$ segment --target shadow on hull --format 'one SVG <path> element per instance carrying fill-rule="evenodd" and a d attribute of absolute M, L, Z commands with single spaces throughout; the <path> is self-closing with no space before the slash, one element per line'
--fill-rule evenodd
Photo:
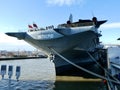
<path fill-rule="evenodd" d="M 67 65 L 65 66 L 61 66 L 63 67 L 56 68 L 56 75 L 63 76 L 78 76 L 86 78 L 98 78 L 94 76 L 79 69 L 71 65 Z M 103 69 L 102 69 L 99 67 L 94 63 L 94 64 L 87 65 L 81 66 L 84 68 L 91 71 L 100 75 L 104 75 L 104 73 Z M 78 63 L 77 65 L 79 65 Z"/>

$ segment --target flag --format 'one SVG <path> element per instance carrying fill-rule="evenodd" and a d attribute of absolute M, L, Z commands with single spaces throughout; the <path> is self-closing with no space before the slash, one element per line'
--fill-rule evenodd
<path fill-rule="evenodd" d="M 33 22 L 33 27 L 39 28 L 38 27 L 35 23 L 34 24 Z"/>
<path fill-rule="evenodd" d="M 30 25 L 28 25 L 29 28 L 34 28 Z"/>

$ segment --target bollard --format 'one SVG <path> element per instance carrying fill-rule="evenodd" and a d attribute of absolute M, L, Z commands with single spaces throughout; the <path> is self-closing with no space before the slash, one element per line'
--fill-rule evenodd
<path fill-rule="evenodd" d="M 16 66 L 16 78 L 18 82 L 19 80 L 21 70 L 20 66 Z"/>
<path fill-rule="evenodd" d="M 8 84 L 8 90 L 11 90 L 11 78 L 13 74 L 13 66 L 11 64 L 8 68 L 8 72 L 9 80 L 8 78 L 9 83 L 8 81 L 9 86 Z"/>
<path fill-rule="evenodd" d="M 8 71 L 7 69 L 7 65 L 1 65 L 1 73 L 0 73 L 2 77 L 2 79 L 4 79 L 4 75 L 5 77 L 7 70 L 8 72 L 8 77 L 10 81 L 13 75 L 13 66 L 11 65 L 8 66 Z M 15 75 L 18 82 L 19 80 L 19 79 L 21 72 L 21 67 L 20 66 L 16 66 L 16 74 Z"/>
<path fill-rule="evenodd" d="M 6 68 L 7 66 L 6 65 L 2 65 L 1 67 L 1 71 L 2 79 L 4 79 L 4 75 L 6 74 Z"/>
<path fill-rule="evenodd" d="M 8 69 L 8 73 L 9 79 L 12 77 L 13 73 L 13 66 L 10 65 Z"/>

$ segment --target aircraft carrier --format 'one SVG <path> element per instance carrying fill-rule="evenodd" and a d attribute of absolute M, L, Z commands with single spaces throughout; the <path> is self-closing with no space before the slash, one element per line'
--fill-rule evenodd
<path fill-rule="evenodd" d="M 38 49 L 39 49 L 46 53 L 47 54 L 49 59 L 55 63 L 56 73 L 58 75 L 66 75 L 85 76 L 85 74 L 82 74 L 83 71 L 80 70 L 74 66 L 67 62 L 57 54 L 56 55 L 56 51 L 58 53 L 67 59 L 68 59 L 72 62 L 89 70 L 93 72 L 95 72 L 101 75 L 103 75 L 103 70 L 102 70 L 96 65 L 95 61 L 103 65 L 103 63 L 105 63 L 104 59 L 101 58 L 106 58 L 106 54 L 106 50 L 104 50 L 102 45 L 100 44 L 99 37 L 103 35 L 98 31 L 99 26 L 104 23 L 108 20 L 104 20 L 98 21 L 96 17 L 94 17 L 90 20 L 91 19 L 84 19 L 86 20 L 79 19 L 78 21 L 74 22 L 73 23 L 73 18 L 71 14 L 69 18 L 69 19 L 66 23 L 60 24 L 56 27 L 52 26 L 48 26 L 45 28 L 38 28 L 37 24 L 33 23 L 33 27 L 32 25 L 28 25 L 29 29 L 28 32 L 10 32 L 6 33 L 7 35 L 18 38 L 20 40 L 22 39 Z M 91 75 L 86 75 L 89 76 Z M 105 54 L 103 54 L 104 52 Z M 94 57 L 94 61 L 93 59 Z"/>

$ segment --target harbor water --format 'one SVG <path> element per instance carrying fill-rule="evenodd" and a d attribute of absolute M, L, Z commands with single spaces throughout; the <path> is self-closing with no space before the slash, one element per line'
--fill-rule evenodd
<path fill-rule="evenodd" d="M 2 65 L 6 65 L 6 75 L 5 73 L 4 78 L 3 80 L 1 75 L 0 78 L 0 90 L 53 90 L 55 81 L 55 73 L 54 64 L 47 59 L 23 59 L 19 60 L 0 61 L 0 71 Z M 20 74 L 19 81 L 16 80 L 16 67 L 19 66 L 20 66 L 21 70 L 20 69 Z M 9 78 L 8 72 L 9 72 L 8 68 L 9 66 L 13 66 L 13 73 L 11 79 L 10 81 Z"/>
<path fill-rule="evenodd" d="M 56 78 L 55 70 L 54 65 L 55 64 L 46 58 L 40 58 L 38 59 L 26 59 L 16 60 L 8 60 L 0 61 L 0 70 L 2 70 L 1 66 L 4 65 L 6 65 L 6 75 L 5 73 L 3 80 L 1 75 L 0 76 L 0 90 L 107 90 L 103 87 L 105 86 L 101 80 L 90 80 L 85 79 L 85 80 L 79 77 L 77 77 L 75 81 L 74 77 L 70 78 L 66 77 L 58 77 Z M 20 71 L 20 76 L 18 82 L 16 79 L 16 67 L 19 66 L 20 66 L 21 70 Z M 11 79 L 9 79 L 9 74 L 8 76 L 9 70 L 9 66 L 13 66 L 13 73 Z M 112 55 L 114 54 L 110 53 L 111 58 L 120 57 L 120 54 Z M 120 63 L 120 58 L 118 59 L 117 59 Z M 0 72 L 0 74 L 2 74 L 2 72 Z M 110 51 L 114 52 L 113 50 Z M 120 53 L 120 51 L 117 52 Z"/>
<path fill-rule="evenodd" d="M 56 78 L 54 66 L 53 62 L 52 62 L 45 58 L 43 58 L 38 59 L 28 59 L 14 60 L 0 61 L 0 71 L 2 65 L 6 65 L 6 75 L 5 73 L 4 78 L 3 80 L 1 75 L 0 78 L 0 90 L 69 90 L 88 90 L 89 87 L 91 90 L 95 90 L 102 87 L 100 86 L 102 86 L 100 81 L 82 81 L 69 81 L 74 79 L 73 78 L 69 78 L 71 79 L 69 80 L 62 81 L 63 78 L 59 78 L 56 82 Z M 18 66 L 22 67 L 21 68 L 20 74 L 19 81 L 16 80 L 16 67 Z M 9 66 L 13 66 L 13 73 L 11 79 L 10 81 L 9 79 L 9 74 L 8 76 L 9 69 L 8 71 Z M 68 78 L 66 77 L 65 77 L 66 79 Z M 87 84 L 87 88 L 86 86 Z"/>

